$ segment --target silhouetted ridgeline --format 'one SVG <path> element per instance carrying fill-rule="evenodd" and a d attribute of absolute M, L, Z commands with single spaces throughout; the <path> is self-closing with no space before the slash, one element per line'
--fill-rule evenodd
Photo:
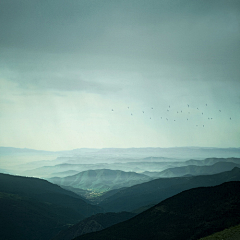
<path fill-rule="evenodd" d="M 229 227 L 234 226 L 240 223 L 240 182 L 228 182 L 214 187 L 204 187 L 196 188 L 185 191 L 165 200 L 148 210 L 127 221 L 118 224 L 98 232 L 88 234 L 75 238 L 75 240 L 125 240 L 157 240 L 161 239 L 168 240 L 196 240 L 200 238 L 222 230 Z"/>

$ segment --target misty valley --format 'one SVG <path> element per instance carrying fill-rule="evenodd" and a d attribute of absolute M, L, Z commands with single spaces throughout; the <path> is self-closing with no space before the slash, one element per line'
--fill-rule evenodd
<path fill-rule="evenodd" d="M 0 240 L 240 240 L 240 29 L 240 0 L 88 0 L 1 0 L 0 5 Z"/>
<path fill-rule="evenodd" d="M 0 151 L 1 167 L 0 172 L 1 239 L 69 240 L 74 239 L 182 239 L 215 239 L 223 234 L 239 238 L 240 219 L 240 148 L 204 148 L 196 147 L 174 148 L 83 149 L 77 149 L 70 151 L 53 152 L 1 147 Z"/>

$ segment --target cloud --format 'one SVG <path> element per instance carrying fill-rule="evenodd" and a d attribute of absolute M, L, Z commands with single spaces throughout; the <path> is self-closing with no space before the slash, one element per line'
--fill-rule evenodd
<path fill-rule="evenodd" d="M 156 57 L 163 61 L 170 61 L 186 59 L 192 62 L 193 56 L 199 55 L 197 59 L 212 56 L 211 61 L 221 56 L 215 53 L 227 47 L 227 42 L 231 41 L 229 48 L 235 47 L 239 38 L 239 1 L 170 1 L 160 1 L 152 0 L 147 2 L 142 0 L 138 1 L 123 1 L 119 2 L 107 1 L 46 1 L 22 1 L 12 0 L 2 2 L 0 13 L 2 23 L 0 28 L 2 35 L 0 42 L 1 47 L 13 47 L 45 52 L 51 52 L 89 54 L 107 54 L 113 55 L 118 54 L 128 56 L 139 56 L 151 58 Z"/>
<path fill-rule="evenodd" d="M 240 34 L 240 2 L 236 0 L 204 0 L 200 1 L 184 0 L 149 0 L 137 0 L 107 1 L 87 0 L 76 1 L 56 0 L 46 1 L 28 0 L 24 1 L 10 0 L 0 2 L 0 76 L 4 81 L 1 98 L 6 114 L 2 125 L 7 123 L 6 134 L 11 129 L 17 130 L 19 126 L 19 118 L 33 129 L 40 142 L 46 131 L 39 133 L 32 111 L 39 102 L 43 105 L 36 110 L 40 114 L 36 117 L 45 129 L 55 128 L 57 122 L 61 122 L 52 133 L 52 137 L 57 131 L 60 140 L 63 127 L 67 137 L 69 130 L 67 122 L 71 122 L 71 132 L 76 132 L 76 128 L 82 129 L 87 122 L 91 123 L 91 116 L 98 115 L 101 120 L 93 121 L 93 125 L 109 137 L 105 142 L 112 143 L 113 135 L 120 136 L 113 145 L 127 140 L 120 134 L 133 126 L 125 112 L 128 106 L 137 112 L 139 117 L 135 122 L 142 118 L 142 109 L 157 109 L 155 115 L 156 119 L 166 112 L 166 105 L 178 109 L 188 105 L 199 106 L 207 101 L 211 109 L 223 107 L 238 119 L 239 106 L 240 70 L 239 66 L 240 50 L 239 46 Z M 149 121 L 141 120 L 141 126 L 135 131 L 129 133 L 128 138 L 137 139 L 141 129 L 146 133 L 151 129 L 147 139 L 151 138 L 152 132 L 164 139 L 168 139 L 167 131 L 161 132 L 165 126 L 159 128 L 156 121 L 156 126 L 149 125 Z M 104 142 L 104 139 L 93 133 L 89 127 L 92 137 L 88 139 L 86 131 L 86 141 L 91 142 L 94 137 Z M 223 127 L 220 119 L 216 125 L 216 132 Z M 116 119 L 112 119 L 112 105 L 115 109 Z M 77 111 L 79 102 L 85 107 L 81 111 Z M 213 143 L 219 137 L 209 135 Z M 226 124 L 227 130 L 234 127 Z M 185 124 L 182 131 L 189 129 Z M 44 119 L 44 111 L 49 118 Z M 14 117 L 17 110 L 18 117 Z M 21 109 L 25 109 L 24 115 Z M 187 138 L 192 136 L 190 132 Z M 71 133 L 69 137 L 75 137 Z M 170 134 L 175 135 L 174 131 Z"/>
<path fill-rule="evenodd" d="M 2 53 L 2 58 L 0 58 L 0 76 L 4 79 L 8 80 L 18 85 L 22 90 L 43 91 L 59 91 L 63 92 L 72 91 L 86 92 L 100 94 L 116 93 L 122 90 L 122 85 L 105 79 L 107 78 L 106 73 L 99 71 L 99 68 L 92 68 L 91 65 L 94 66 L 94 62 L 89 63 L 89 59 L 86 64 L 81 58 L 71 55 L 47 54 L 39 52 L 33 52 L 25 50 L 12 49 L 11 51 L 5 50 Z"/>

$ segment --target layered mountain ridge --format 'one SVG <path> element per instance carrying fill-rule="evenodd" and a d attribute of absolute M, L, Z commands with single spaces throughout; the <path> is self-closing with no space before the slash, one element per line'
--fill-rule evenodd
<path fill-rule="evenodd" d="M 140 184 L 127 188 L 121 190 L 110 196 L 105 199 L 104 195 L 98 198 L 99 206 L 103 207 L 105 210 L 118 212 L 123 211 L 132 211 L 143 206 L 152 204 L 156 204 L 160 201 L 179 193 L 185 190 L 197 187 L 210 186 L 214 186 L 225 182 L 232 181 L 240 181 L 240 168 L 236 167 L 230 171 L 220 173 L 212 175 L 204 175 L 187 177 L 165 178 L 161 178 L 157 179 L 144 183 Z"/>
<path fill-rule="evenodd" d="M 51 182 L 55 184 L 77 188 L 88 190 L 103 192 L 124 187 L 129 187 L 140 183 L 145 182 L 152 180 L 152 178 L 143 174 L 139 174 L 134 172 L 126 172 L 118 170 L 99 169 L 97 170 L 90 170 L 78 173 L 72 176 L 61 178 L 53 178 L 47 179 Z"/>

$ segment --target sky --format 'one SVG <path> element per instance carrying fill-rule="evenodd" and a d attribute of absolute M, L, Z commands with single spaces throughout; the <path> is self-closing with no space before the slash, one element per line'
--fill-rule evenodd
<path fill-rule="evenodd" d="M 55 151 L 79 148 L 94 148 L 169 147 L 194 146 L 211 147 L 240 147 L 240 2 L 236 0 L 147 0 L 41 0 L 2 0 L 0 6 L 0 146 L 38 149 Z"/>

